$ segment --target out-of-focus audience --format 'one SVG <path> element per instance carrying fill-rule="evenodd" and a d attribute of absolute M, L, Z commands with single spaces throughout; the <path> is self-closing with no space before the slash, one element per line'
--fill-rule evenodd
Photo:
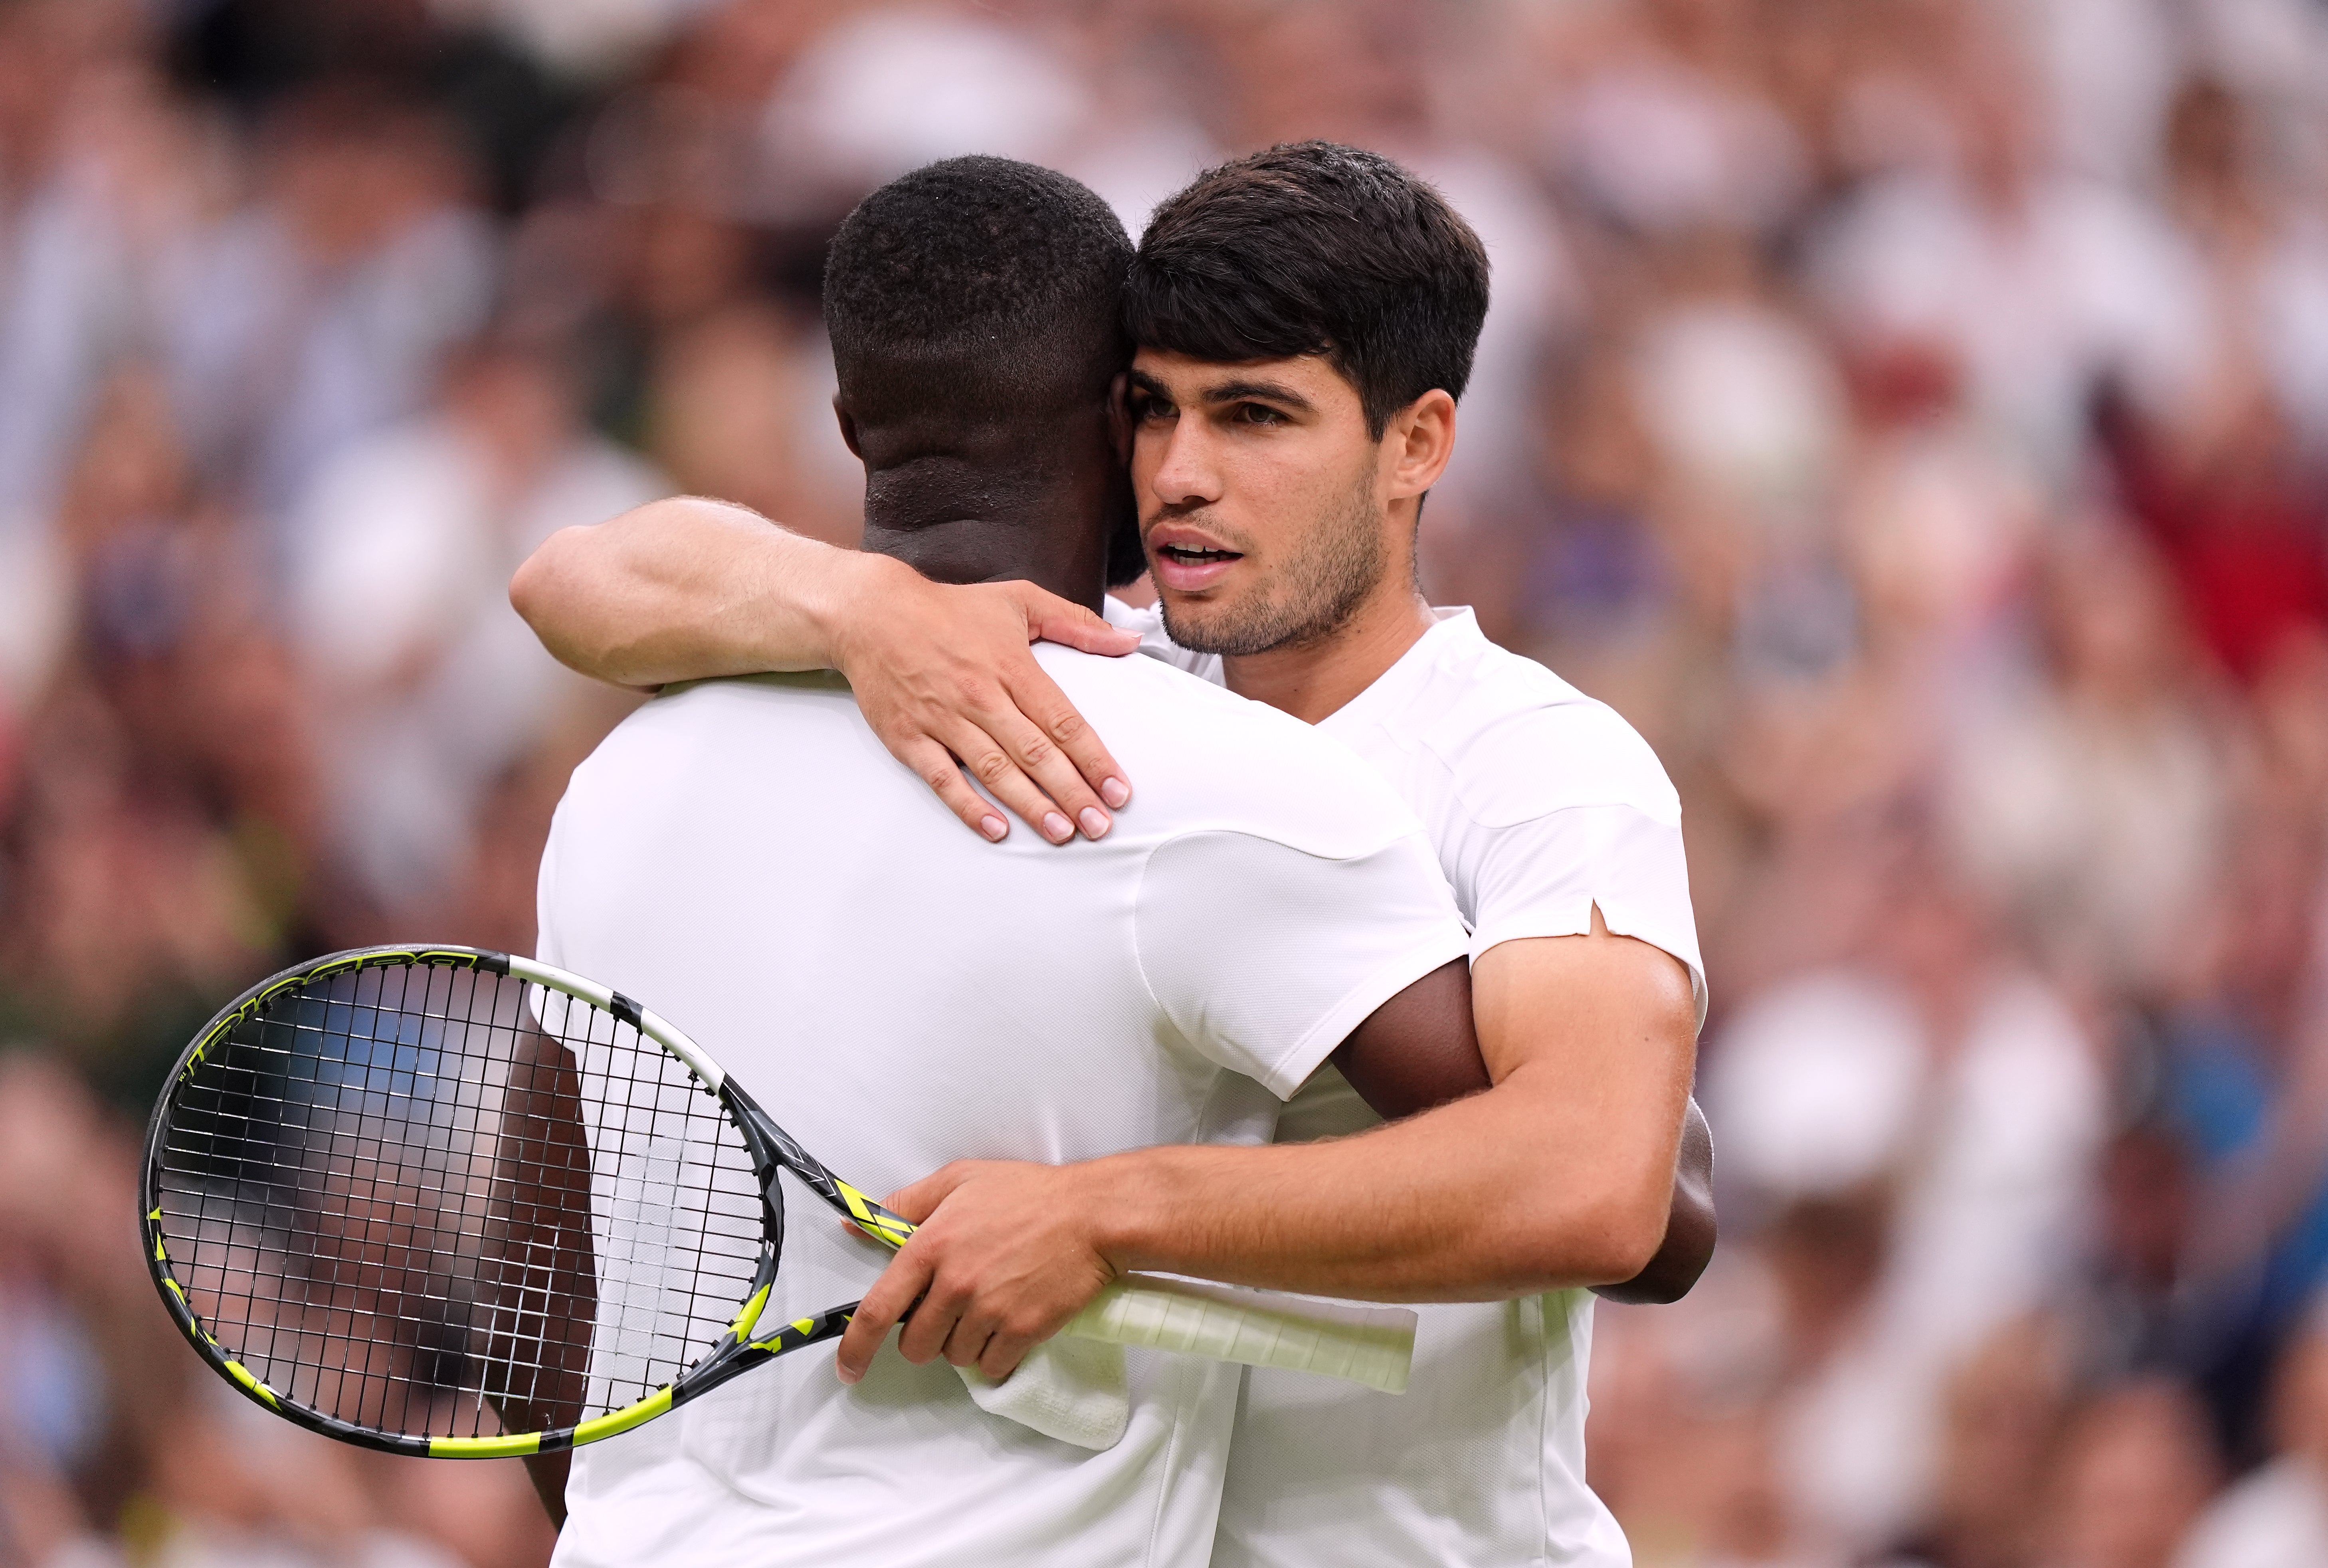
<path fill-rule="evenodd" d="M 2299 0 L 0 0 L 0 1567 L 538 1563 L 549 1535 L 516 1472 L 367 1456 L 273 1423 L 199 1370 L 153 1300 L 133 1240 L 136 1121 L 189 1030 L 239 987 L 293 956 L 399 934 L 528 947 L 534 861 L 567 772 L 633 699 L 559 671 L 506 606 L 508 572 L 545 533 L 678 488 L 733 497 L 835 542 L 858 530 L 856 470 L 833 429 L 816 296 L 824 240 L 863 191 L 931 157 L 982 150 L 1056 164 L 1099 189 L 1131 225 L 1208 161 L 1277 139 L 1321 135 L 1377 146 L 1436 178 L 1488 239 L 1497 288 L 1454 467 L 1427 515 L 1427 587 L 1627 714 L 1679 784 L 1713 996 L 1700 1084 L 1717 1133 L 1725 1243 L 1707 1280 L 1678 1308 L 1600 1310 L 1591 1469 L 1648 1568 L 2293 1568 L 2328 1559 L 2328 6 Z"/>

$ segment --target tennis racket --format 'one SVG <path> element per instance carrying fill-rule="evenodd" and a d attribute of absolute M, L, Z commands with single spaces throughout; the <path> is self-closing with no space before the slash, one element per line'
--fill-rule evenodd
<path fill-rule="evenodd" d="M 629 998 L 558 968 L 486 950 L 439 945 L 376 947 L 334 953 L 269 977 L 216 1015 L 180 1058 L 150 1123 L 140 1202 L 149 1268 L 164 1300 L 197 1353 L 250 1399 L 314 1432 L 379 1450 L 455 1459 L 523 1455 L 578 1446 L 630 1430 L 780 1355 L 839 1336 L 858 1303 L 767 1323 L 784 1233 L 784 1172 L 881 1245 L 898 1248 L 915 1229 L 810 1156 L 688 1037 Z M 1393 1393 L 1405 1386 L 1414 1314 L 1133 1275 L 1111 1284 L 1065 1330 L 1086 1338 L 1340 1376 Z"/>

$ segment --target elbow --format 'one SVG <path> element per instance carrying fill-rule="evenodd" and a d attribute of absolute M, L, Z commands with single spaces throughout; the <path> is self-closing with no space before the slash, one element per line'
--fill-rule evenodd
<path fill-rule="evenodd" d="M 1664 1244 L 1669 1214 L 1669 1202 L 1662 1193 L 1653 1206 L 1646 1202 L 1612 1203 L 1598 1227 L 1598 1244 L 1585 1261 L 1578 1283 L 1594 1286 L 1615 1285 L 1634 1280 L 1650 1268 Z"/>
<path fill-rule="evenodd" d="M 508 590 L 511 606 L 539 634 L 543 628 L 543 619 L 561 577 L 567 575 L 567 559 L 577 542 L 575 537 L 584 530 L 577 526 L 568 526 L 551 534 L 518 567 L 511 580 Z"/>
<path fill-rule="evenodd" d="M 1629 1185 L 1592 1193 L 1567 1192 L 1554 1205 L 1528 1205 L 1532 1212 L 1512 1223 L 1512 1235 L 1516 1245 L 1511 1271 L 1522 1294 L 1561 1289 L 1615 1286 L 1637 1280 L 1656 1262 L 1666 1241 L 1671 1199 L 1663 1184 Z"/>
<path fill-rule="evenodd" d="M 631 649 L 615 643 L 602 634 L 607 618 L 594 612 L 590 553 L 596 542 L 592 527 L 574 524 L 551 534 L 518 567 L 508 586 L 509 603 L 549 653 L 560 662 L 586 675 L 619 685 L 633 685 Z"/>

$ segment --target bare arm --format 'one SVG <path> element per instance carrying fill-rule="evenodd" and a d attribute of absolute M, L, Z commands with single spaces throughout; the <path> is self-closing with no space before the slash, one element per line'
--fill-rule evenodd
<path fill-rule="evenodd" d="M 584 674 L 628 687 L 772 671 L 837 668 L 851 681 L 867 719 L 894 756 L 922 776 L 967 825 L 992 839 L 1007 833 L 1007 821 L 968 783 L 964 770 L 1052 842 L 1103 833 L 1130 791 L 1121 767 L 1033 658 L 1028 643 L 1047 639 L 1095 653 L 1125 654 L 1138 643 L 1086 609 L 1022 582 L 951 587 L 930 583 L 902 562 L 800 537 L 746 509 L 699 497 L 652 502 L 601 524 L 564 529 L 544 542 L 512 578 L 511 601 L 554 656 Z"/>
<path fill-rule="evenodd" d="M 539 1028 L 527 1028 L 511 1066 L 486 1214 L 478 1284 L 489 1310 L 481 1360 L 483 1388 L 506 1428 L 544 1431 L 575 1426 L 583 1417 L 596 1293 L 590 1216 L 590 1154 L 583 1121 L 581 1077 L 572 1052 Z M 569 1451 L 525 1456 L 527 1474 L 554 1526 L 563 1527 Z"/>
<path fill-rule="evenodd" d="M 1494 1089 L 1363 1135 L 1306 1146 L 1156 1148 L 1062 1168 L 1003 1162 L 960 1162 L 895 1196 L 891 1206 L 925 1224 L 868 1293 L 840 1350 L 842 1376 L 859 1376 L 889 1326 L 921 1298 L 899 1345 L 910 1359 L 974 1360 L 998 1376 L 1120 1272 L 1145 1268 L 1272 1288 L 1382 1300 L 1481 1300 L 1635 1280 L 1665 1241 L 1694 1049 L 1694 1007 L 1686 971 L 1661 950 L 1607 933 L 1596 915 L 1590 936 L 1506 942 L 1486 953 L 1471 972 L 1478 1038 Z"/>
<path fill-rule="evenodd" d="M 1713 1194 L 1713 1148 L 1710 1126 L 1694 1097 L 1688 1102 L 1677 1160 L 1673 1197 L 1665 1237 L 1657 1255 L 1639 1274 L 1623 1283 L 1595 1288 L 1597 1295 L 1629 1304 L 1667 1304 L 1681 1300 L 1693 1288 L 1711 1261 L 1717 1241 L 1717 1223 Z"/>

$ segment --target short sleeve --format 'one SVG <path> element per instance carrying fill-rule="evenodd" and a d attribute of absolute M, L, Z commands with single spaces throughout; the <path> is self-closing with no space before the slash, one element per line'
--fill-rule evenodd
<path fill-rule="evenodd" d="M 1320 857 L 1252 833 L 1210 830 L 1175 837 L 1152 850 L 1139 892 L 1134 929 L 1141 971 L 1159 1008 L 1193 1047 L 1224 1067 L 1246 1075 L 1286 1099 L 1375 1009 L 1416 980 L 1466 953 L 1467 934 L 1436 859 L 1419 831 L 1396 836 L 1377 850 L 1347 858 Z"/>
<path fill-rule="evenodd" d="M 1704 1018 L 1707 998 L 1679 824 L 1635 806 L 1619 803 L 1571 806 L 1481 832 L 1485 838 L 1470 866 L 1474 927 L 1469 949 L 1473 961 L 1495 945 L 1516 939 L 1583 934 L 1591 930 L 1591 911 L 1597 906 L 1610 932 L 1649 943 L 1683 962 L 1690 972 L 1699 1020 Z"/>

